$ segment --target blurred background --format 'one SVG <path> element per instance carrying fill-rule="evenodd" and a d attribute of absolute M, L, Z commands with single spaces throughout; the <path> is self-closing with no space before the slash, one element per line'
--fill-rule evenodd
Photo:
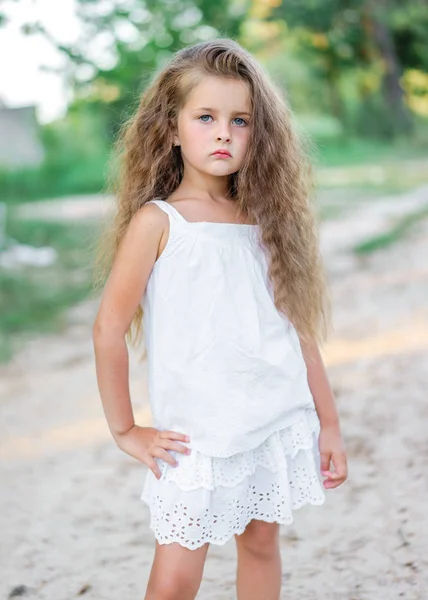
<path fill-rule="evenodd" d="M 299 126 L 313 138 L 322 218 L 337 216 L 343 203 L 357 197 L 401 193 L 426 182 L 428 137 L 428 9 L 425 1 L 307 0 L 215 0 L 64 0 L 55 4 L 46 0 L 2 0 L 0 7 L 0 242 L 1 251 L 0 354 L 5 361 L 11 354 L 14 334 L 60 326 L 63 308 L 87 296 L 90 284 L 89 247 L 86 241 L 88 218 L 101 210 L 112 143 L 122 122 L 135 108 L 138 97 L 154 72 L 181 46 L 224 35 L 237 39 L 263 63 L 288 96 Z"/>
<path fill-rule="evenodd" d="M 256 56 L 289 98 L 297 127 L 311 139 L 322 250 L 327 267 L 333 304 L 333 334 L 322 350 L 338 407 L 349 463 L 349 480 L 328 494 L 326 505 L 296 510 L 294 525 L 281 529 L 284 586 L 288 597 L 315 600 L 424 600 L 428 598 L 427 442 L 428 304 L 428 0 L 46 0 L 4 0 L 0 2 L 0 398 L 0 472 L 5 481 L 0 498 L 0 561 L 5 575 L 0 578 L 0 596 L 64 600 L 84 595 L 95 600 L 143 597 L 154 548 L 147 509 L 139 500 L 146 469 L 114 445 L 104 418 L 96 384 L 91 329 L 99 298 L 91 295 L 93 247 L 99 221 L 113 199 L 106 193 L 112 145 L 122 122 L 134 111 L 140 94 L 155 71 L 181 46 L 221 36 L 233 37 Z M 229 600 L 234 599 L 235 556 L 233 540 L 223 548 L 210 550 L 199 598 Z M 151 425 L 146 384 L 146 364 L 130 350 L 130 389 L 138 424 Z"/>

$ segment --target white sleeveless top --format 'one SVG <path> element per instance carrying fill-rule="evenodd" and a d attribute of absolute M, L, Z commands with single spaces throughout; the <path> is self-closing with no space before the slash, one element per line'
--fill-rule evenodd
<path fill-rule="evenodd" d="M 188 222 L 167 200 L 150 200 L 169 215 L 170 227 L 169 238 L 150 275 L 142 302 L 144 330 L 148 364 L 148 392 L 154 427 L 160 430 L 173 430 L 190 436 L 189 447 L 214 457 L 224 457 L 254 448 L 263 442 L 269 435 L 298 421 L 304 409 L 316 409 L 308 385 L 306 368 L 296 331 L 288 320 L 274 305 L 272 289 L 267 274 L 268 262 L 259 240 L 257 225 L 207 222 Z"/>

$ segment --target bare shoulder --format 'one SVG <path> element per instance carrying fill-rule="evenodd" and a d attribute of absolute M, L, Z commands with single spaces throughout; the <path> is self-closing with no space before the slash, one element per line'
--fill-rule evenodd
<path fill-rule="evenodd" d="M 154 203 L 146 203 L 138 209 L 131 219 L 128 228 L 127 237 L 130 242 L 129 247 L 137 247 L 142 251 L 142 255 L 148 255 L 155 251 L 154 259 L 156 260 L 162 252 L 166 244 L 169 234 L 169 218 L 167 214 Z"/>
<path fill-rule="evenodd" d="M 135 256 L 142 260 L 150 256 L 154 253 L 154 259 L 157 255 L 162 241 L 168 231 L 168 217 L 159 207 L 154 204 L 144 204 L 135 213 L 131 218 L 121 241 L 117 256 L 117 261 L 128 261 L 130 256 L 134 254 L 136 249 L 138 250 Z"/>
<path fill-rule="evenodd" d="M 147 203 L 140 207 L 131 220 L 135 227 L 139 229 L 141 228 L 146 230 L 153 229 L 162 232 L 168 223 L 168 215 L 163 211 L 154 203 Z"/>
<path fill-rule="evenodd" d="M 147 283 L 154 264 L 157 258 L 161 241 L 166 230 L 167 216 L 159 207 L 152 203 L 143 206 L 132 216 L 120 241 L 104 291 L 97 317 L 96 322 L 107 330 L 112 328 L 114 323 L 122 335 L 127 331 L 144 294 Z"/>

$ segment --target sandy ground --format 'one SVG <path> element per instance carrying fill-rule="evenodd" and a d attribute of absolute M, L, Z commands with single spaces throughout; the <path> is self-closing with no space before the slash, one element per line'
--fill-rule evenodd
<path fill-rule="evenodd" d="M 427 395 L 428 373 L 428 226 L 422 225 L 403 241 L 364 260 L 353 259 L 348 247 L 368 234 L 382 229 L 394 215 L 428 202 L 428 189 L 422 188 L 400 200 L 366 203 L 323 225 L 322 244 L 329 271 L 333 297 L 335 332 L 324 353 L 340 414 L 349 462 L 349 479 L 342 487 L 327 492 L 327 502 L 321 507 L 305 507 L 296 512 L 294 525 L 280 529 L 283 565 L 283 597 L 292 600 L 428 600 L 428 531 L 427 508 L 428 410 Z M 11 363 L 0 368 L 1 424 L 0 452 L 2 477 L 0 514 L 1 550 L 0 598 L 21 596 L 43 600 L 69 600 L 81 596 L 93 600 L 143 599 L 154 551 L 154 537 L 148 525 L 148 509 L 139 498 L 147 468 L 118 450 L 109 436 L 97 392 L 90 335 L 91 322 L 96 310 L 96 303 L 86 303 L 70 311 L 68 328 L 60 335 L 31 339 L 16 355 Z M 232 600 L 235 596 L 236 549 L 233 538 L 225 546 L 210 546 L 198 599 L 204 600 Z M 150 424 L 144 365 L 132 354 L 131 387 L 139 424 Z M 89 213 L 96 211 L 89 202 Z"/>

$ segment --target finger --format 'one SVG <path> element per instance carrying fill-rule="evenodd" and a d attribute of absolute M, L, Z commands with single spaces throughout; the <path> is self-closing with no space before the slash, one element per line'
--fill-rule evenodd
<path fill-rule="evenodd" d="M 175 467 L 179 464 L 178 463 L 171 455 L 168 451 L 160 447 L 156 447 L 152 452 L 152 455 L 163 460 L 168 463 Z"/>
<path fill-rule="evenodd" d="M 176 442 L 166 439 L 160 442 L 161 447 L 165 448 L 163 449 L 174 450 L 184 454 L 189 454 L 191 453 L 191 449 Z"/>
<path fill-rule="evenodd" d="M 332 459 L 333 464 L 335 468 L 334 479 L 345 479 L 347 475 L 347 463 L 346 456 L 343 452 L 338 454 L 333 454 Z"/>
<path fill-rule="evenodd" d="M 330 480 L 339 481 L 344 481 L 347 477 L 347 472 L 346 470 L 344 471 L 338 471 L 340 472 L 334 471 L 322 471 L 322 475 L 326 477 Z"/>
<path fill-rule="evenodd" d="M 158 480 L 161 478 L 161 474 L 159 470 L 157 469 L 152 469 L 152 471 L 155 476 Z"/>
<path fill-rule="evenodd" d="M 322 475 L 328 478 L 329 479 L 338 479 L 339 477 L 339 475 L 334 471 L 322 471 Z"/>
<path fill-rule="evenodd" d="M 343 483 L 344 481 L 343 477 L 342 479 L 336 480 L 334 480 L 328 479 L 323 482 L 324 488 L 328 489 L 332 489 L 337 487 Z"/>
<path fill-rule="evenodd" d="M 190 441 L 190 437 L 187 435 L 182 433 L 166 430 L 160 432 L 160 437 L 163 439 L 167 439 L 180 440 L 186 442 Z"/>
<path fill-rule="evenodd" d="M 153 458 L 148 458 L 146 462 L 147 465 L 151 470 L 157 479 L 160 479 L 161 477 L 161 473 L 157 463 Z"/>
<path fill-rule="evenodd" d="M 321 470 L 324 471 L 328 471 L 330 466 L 331 454 L 331 452 L 322 452 L 320 453 L 321 465 Z"/>
<path fill-rule="evenodd" d="M 327 476 L 327 479 L 323 481 L 323 484 L 326 489 L 330 489 L 335 488 L 342 484 L 347 478 L 347 473 L 346 459 L 336 459 L 335 471 L 333 472 L 328 472 L 322 473 Z M 336 469 L 337 464 L 337 471 Z"/>

